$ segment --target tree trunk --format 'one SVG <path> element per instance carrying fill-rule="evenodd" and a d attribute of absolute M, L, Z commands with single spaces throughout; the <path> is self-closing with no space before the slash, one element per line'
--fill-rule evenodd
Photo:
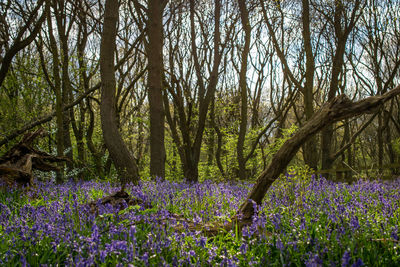
<path fill-rule="evenodd" d="M 73 167 L 73 150 L 71 138 L 70 124 L 71 124 L 71 111 L 73 112 L 73 108 L 69 110 L 63 110 L 63 132 L 64 146 L 66 150 L 65 155 L 67 157 L 71 160 L 67 162 L 67 171 L 71 171 Z M 63 55 L 62 72 L 62 99 L 63 103 L 67 103 L 71 102 L 70 99 L 70 91 L 72 95 L 72 89 L 69 83 L 68 70 L 68 56 L 66 60 Z"/>
<path fill-rule="evenodd" d="M 147 45 L 148 69 L 148 93 L 150 113 L 150 176 L 165 178 L 165 164 L 166 156 L 164 142 L 164 132 L 165 127 L 164 123 L 165 119 L 164 113 L 162 80 L 163 64 L 162 47 L 163 49 L 163 29 L 162 18 L 163 14 L 164 0 L 153 0 L 148 2 L 148 13 L 147 32 L 149 40 Z"/>
<path fill-rule="evenodd" d="M 248 56 L 250 51 L 250 47 L 251 29 L 248 12 L 246 5 L 246 1 L 242 0 L 238 0 L 242 26 L 244 30 L 244 39 L 245 41 L 241 57 L 241 67 L 239 75 L 239 87 L 241 99 L 241 112 L 239 133 L 238 137 L 237 146 L 237 150 L 239 173 L 239 177 L 242 181 L 246 179 L 246 162 L 244 154 L 244 144 L 246 135 L 247 127 L 248 116 L 247 95 L 247 85 L 246 76 L 248 64 Z"/>
<path fill-rule="evenodd" d="M 207 147 L 207 162 L 208 166 L 212 166 L 214 161 L 215 147 L 215 135 L 213 126 L 213 122 L 215 119 L 215 96 L 214 96 L 211 102 L 210 113 L 209 117 L 209 121 L 208 126 L 209 124 L 208 130 L 209 128 Z"/>
<path fill-rule="evenodd" d="M 67 19 L 67 16 L 64 1 L 57 0 L 59 1 L 53 1 L 53 7 L 54 11 L 57 15 L 55 17 L 59 43 L 60 45 L 60 54 L 59 52 L 61 67 L 61 81 L 62 103 L 69 103 L 72 95 L 72 87 L 69 76 L 69 72 L 68 68 L 70 63 L 69 61 L 68 34 L 65 27 L 68 27 L 68 23 L 73 23 Z M 71 160 L 67 162 L 67 170 L 71 171 L 73 167 L 73 150 L 72 146 L 70 126 L 71 122 L 71 112 L 67 110 L 63 110 L 63 134 L 65 155 Z"/>
<path fill-rule="evenodd" d="M 340 76 L 344 63 L 344 57 L 346 49 L 346 45 L 349 36 L 355 26 L 356 22 L 359 18 L 359 17 L 355 15 L 360 6 L 361 0 L 356 0 L 352 11 L 352 15 L 349 21 L 346 19 L 344 7 L 342 1 L 337 1 L 334 12 L 333 25 L 332 25 L 334 29 L 336 42 L 336 49 L 334 53 L 328 97 L 328 101 L 333 100 L 338 91 Z M 332 168 L 333 162 L 331 158 L 332 148 L 332 139 L 334 136 L 334 126 L 330 124 L 322 130 L 321 139 L 322 150 L 321 151 L 322 169 L 327 170 Z"/>
<path fill-rule="evenodd" d="M 61 157 L 64 156 L 64 126 L 64 118 L 62 96 L 61 79 L 59 74 L 60 72 L 59 66 L 60 64 L 59 60 L 59 56 L 57 44 L 55 38 L 53 34 L 52 20 L 50 10 L 49 8 L 47 11 L 47 24 L 49 32 L 50 48 L 52 53 L 53 61 L 53 69 L 54 89 L 56 98 L 55 100 L 56 112 L 55 110 L 57 130 L 56 135 L 56 140 L 57 156 Z M 56 173 L 56 183 L 62 183 L 64 179 L 64 166 L 63 162 L 59 162 L 59 169 Z"/>
<path fill-rule="evenodd" d="M 117 24 L 119 15 L 118 12 L 119 5 L 117 0 L 106 0 L 105 7 L 103 30 L 101 38 L 100 59 L 100 66 L 102 89 L 100 111 L 104 141 L 117 170 L 122 183 L 129 182 L 137 183 L 139 180 L 138 170 L 134 158 L 126 146 L 119 132 L 116 114 L 115 95 L 115 91 L 116 85 L 114 69 L 114 54 L 116 47 Z"/>
<path fill-rule="evenodd" d="M 380 96 L 372 96 L 354 103 L 345 95 L 340 95 L 327 103 L 308 121 L 293 135 L 293 137 L 286 141 L 274 156 L 266 169 L 261 173 L 246 200 L 237 212 L 237 216 L 242 218 L 243 221 L 250 220 L 254 213 L 253 200 L 257 205 L 261 205 L 263 199 L 268 189 L 284 170 L 302 145 L 311 137 L 325 127 L 334 123 L 334 122 L 366 113 L 372 113 L 384 103 L 400 93 L 400 86 Z"/>
<path fill-rule="evenodd" d="M 350 124 L 348 120 L 346 120 L 345 124 L 344 141 L 348 143 L 352 142 L 351 141 L 350 128 Z M 347 164 L 352 167 L 353 166 L 352 155 L 352 149 L 350 145 L 349 148 L 347 150 Z M 345 172 L 345 177 L 346 181 L 351 181 L 352 175 L 352 171 L 350 170 Z M 343 160 L 345 160 L 344 158 Z"/>
<path fill-rule="evenodd" d="M 223 135 L 220 129 L 216 123 L 215 112 L 215 97 L 213 100 L 212 107 L 212 111 L 210 123 L 214 130 L 217 136 L 217 146 L 215 154 L 215 160 L 218 168 L 223 178 L 224 177 L 226 176 L 221 160 L 222 145 L 223 139 Z"/>
<path fill-rule="evenodd" d="M 85 172 L 83 170 L 86 160 L 86 156 L 83 137 L 84 137 L 83 133 L 84 133 L 85 114 L 85 110 L 83 107 L 82 102 L 79 106 L 79 119 L 77 122 L 74 115 L 73 109 L 70 109 L 70 113 L 71 123 L 74 134 L 76 141 L 78 155 L 78 159 L 77 166 L 79 169 L 79 173 L 78 175 L 80 180 L 83 180 L 85 176 Z"/>
<path fill-rule="evenodd" d="M 389 158 L 389 160 L 390 164 L 394 165 L 396 162 L 396 155 L 393 146 L 393 142 L 392 138 L 391 129 L 389 123 L 390 122 L 389 115 L 386 111 L 384 114 L 385 131 L 386 130 L 385 138 L 385 142 L 387 147 L 387 151 Z M 392 168 L 391 173 L 392 171 L 392 175 L 397 175 L 397 168 Z"/>
<path fill-rule="evenodd" d="M 313 94 L 315 66 L 313 50 L 311 41 L 310 20 L 310 7 L 309 0 L 302 0 L 302 24 L 303 28 L 302 30 L 302 34 L 304 41 L 304 48 L 306 55 L 306 64 L 305 83 L 303 91 L 304 107 L 305 116 L 307 121 L 312 117 L 314 113 Z M 303 151 L 304 159 L 305 163 L 309 166 L 315 170 L 317 169 L 318 158 L 317 147 L 317 140 L 316 136 L 312 136 L 309 140 L 305 142 Z"/>
<path fill-rule="evenodd" d="M 383 169 L 382 170 L 383 163 L 383 159 L 384 155 L 383 154 L 384 150 L 383 135 L 384 128 L 383 123 L 382 113 L 380 112 L 378 115 L 378 123 L 377 138 L 378 156 L 378 162 L 379 172 L 382 173 Z"/>
<path fill-rule="evenodd" d="M 190 15 L 191 41 L 192 55 L 194 62 L 194 66 L 199 87 L 198 94 L 199 103 L 198 107 L 199 111 L 197 127 L 193 144 L 191 144 L 191 139 L 187 138 L 184 142 L 185 149 L 187 150 L 186 157 L 183 161 L 186 161 L 187 169 L 186 173 L 191 176 L 185 178 L 192 182 L 198 182 L 198 165 L 200 157 L 201 148 L 208 111 L 217 86 L 219 74 L 219 67 L 221 62 L 222 54 L 219 48 L 221 44 L 220 39 L 220 28 L 221 6 L 220 0 L 215 0 L 214 21 L 214 25 L 215 29 L 214 33 L 213 50 L 213 63 L 212 70 L 209 77 L 209 82 L 207 86 L 205 84 L 197 52 L 194 18 L 195 14 L 194 7 L 196 1 L 192 0 L 190 2 Z"/>
<path fill-rule="evenodd" d="M 91 100 L 87 100 L 87 105 L 89 113 L 89 125 L 86 132 L 86 143 L 89 150 L 92 155 L 93 161 L 95 168 L 95 174 L 101 178 L 105 177 L 104 171 L 104 167 L 102 162 L 102 158 L 104 155 L 104 153 L 101 153 L 95 146 L 92 139 L 93 138 L 94 126 L 94 113 L 91 106 L 90 101 Z"/>
<path fill-rule="evenodd" d="M 332 152 L 332 148 L 334 128 L 333 125 L 328 125 L 322 130 L 321 137 L 321 166 L 322 170 L 328 170 L 332 168 L 333 162 L 333 161 L 330 156 Z M 329 177 L 329 173 L 326 173 L 325 176 L 327 178 Z"/>
<path fill-rule="evenodd" d="M 187 158 L 185 163 L 183 163 L 183 168 L 184 176 L 188 182 L 198 182 L 198 160 L 197 162 L 194 160 L 189 158 L 188 160 Z"/>

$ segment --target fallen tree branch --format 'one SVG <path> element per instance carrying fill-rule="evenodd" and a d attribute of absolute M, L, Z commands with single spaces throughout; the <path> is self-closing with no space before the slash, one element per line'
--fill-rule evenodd
<path fill-rule="evenodd" d="M 44 136 L 46 133 L 42 128 L 32 133 L 25 134 L 21 141 L 8 150 L 0 159 L 0 182 L 3 182 L 9 186 L 13 186 L 16 182 L 17 185 L 23 186 L 27 184 L 32 185 L 33 183 L 32 170 L 35 169 L 43 171 L 57 171 L 59 168 L 51 163 L 66 161 L 68 160 L 67 158 L 54 156 L 42 151 L 40 151 L 32 147 L 32 143 L 37 137 Z"/>

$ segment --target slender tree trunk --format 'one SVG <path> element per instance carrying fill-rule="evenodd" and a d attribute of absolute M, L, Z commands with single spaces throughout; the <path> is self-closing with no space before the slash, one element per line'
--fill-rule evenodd
<path fill-rule="evenodd" d="M 136 146 L 137 156 L 138 159 L 141 159 L 143 156 L 145 148 L 145 139 L 144 124 L 142 120 L 139 120 L 138 123 L 138 137 Z M 139 171 L 144 169 L 140 161 L 138 163 L 138 167 Z"/>
<path fill-rule="evenodd" d="M 90 109 L 89 104 L 89 100 L 86 100 L 87 106 L 85 106 L 85 102 L 83 101 L 78 105 L 79 109 L 79 120 L 80 121 L 76 122 L 74 114 L 74 108 L 72 108 L 70 114 L 72 127 L 73 129 L 77 144 L 78 156 L 78 165 L 81 170 L 79 174 L 81 180 L 85 180 L 85 175 L 88 175 L 88 171 L 84 172 L 83 169 L 87 162 L 87 154 L 85 148 L 84 134 L 85 130 L 86 114 L 87 110 Z M 87 65 L 85 59 L 85 49 L 87 44 L 88 36 L 86 17 L 85 13 L 82 6 L 80 6 L 84 3 L 79 3 L 80 5 L 78 14 L 79 22 L 78 34 L 77 47 L 77 52 L 79 68 L 79 89 L 83 91 L 89 90 L 89 80 L 86 73 L 87 69 Z M 74 97 L 71 95 L 71 100 Z M 96 171 L 98 171 L 97 166 L 96 167 Z M 93 134 L 93 128 L 92 131 Z"/>
<path fill-rule="evenodd" d="M 396 156 L 392 143 L 392 136 L 391 129 L 389 124 L 390 120 L 389 115 L 390 117 L 389 112 L 385 112 L 384 115 L 385 135 L 385 141 L 389 158 L 389 163 L 391 164 L 395 164 L 396 162 Z M 393 175 L 396 175 L 397 173 L 397 168 L 392 168 L 391 171 Z"/>
<path fill-rule="evenodd" d="M 305 112 L 306 120 L 308 120 L 312 117 L 314 113 L 313 94 L 315 66 L 314 59 L 313 51 L 311 42 L 310 19 L 310 7 L 309 0 L 302 0 L 303 9 L 302 7 L 303 14 L 302 17 L 302 27 L 303 25 L 302 33 L 304 41 L 304 47 L 306 55 L 306 65 L 305 82 L 303 94 L 304 100 L 304 108 Z M 315 170 L 317 169 L 318 158 L 317 147 L 317 140 L 316 136 L 312 136 L 309 140 L 305 142 L 303 151 L 305 163 Z"/>
<path fill-rule="evenodd" d="M 244 39 L 245 41 L 241 57 L 241 67 L 239 75 L 239 87 L 241 99 L 241 112 L 239 130 L 237 145 L 237 149 L 239 173 L 239 177 L 242 181 L 246 179 L 246 162 L 244 154 L 244 145 L 247 129 L 248 114 L 247 91 L 247 85 L 246 76 L 248 64 L 248 56 L 250 51 L 251 29 L 248 12 L 245 0 L 238 0 L 238 2 L 241 18 L 242 26 L 244 30 Z"/>
<path fill-rule="evenodd" d="M 195 71 L 199 86 L 198 94 L 199 104 L 199 112 L 198 125 L 193 144 L 192 145 L 189 137 L 185 142 L 185 149 L 187 150 L 184 161 L 184 168 L 185 178 L 189 181 L 194 182 L 198 182 L 198 165 L 200 158 L 201 146 L 208 112 L 211 100 L 214 96 L 218 81 L 219 73 L 219 68 L 221 61 L 220 41 L 220 27 L 221 5 L 220 0 L 215 0 L 215 8 L 214 13 L 215 20 L 214 22 L 215 26 L 213 48 L 213 65 L 209 80 L 208 86 L 206 88 L 202 75 L 201 68 L 197 53 L 197 49 L 195 40 L 194 11 L 194 0 L 190 0 L 190 13 L 191 35 L 192 41 L 191 45 Z"/>
<path fill-rule="evenodd" d="M 212 113 L 210 117 L 210 123 L 214 130 L 217 136 L 217 146 L 215 154 L 215 158 L 217 166 L 222 176 L 224 177 L 226 176 L 221 160 L 221 153 L 222 149 L 223 135 L 221 131 L 216 123 L 215 112 L 215 96 L 212 103 Z"/>
<path fill-rule="evenodd" d="M 350 128 L 350 124 L 348 120 L 346 120 L 345 123 L 345 127 L 344 138 L 345 142 L 343 143 L 351 142 L 350 137 L 351 139 Z M 353 166 L 352 155 L 352 150 L 350 145 L 349 148 L 347 150 L 347 161 L 348 165 L 352 167 Z M 352 172 L 351 170 L 345 172 L 345 179 L 348 181 L 350 181 L 352 176 Z"/>
<path fill-rule="evenodd" d="M 70 109 L 70 113 L 71 123 L 74 134 L 76 140 L 78 156 L 78 160 L 77 165 L 80 170 L 79 171 L 79 179 L 82 180 L 84 179 L 85 173 L 83 170 L 86 160 L 86 156 L 83 137 L 84 137 L 83 131 L 84 133 L 83 125 L 85 122 L 85 111 L 82 105 L 82 103 L 78 106 L 79 108 L 79 118 L 78 122 L 75 118 L 74 114 L 73 109 Z"/>
<path fill-rule="evenodd" d="M 378 162 L 379 172 L 381 172 L 384 170 L 382 169 L 383 163 L 384 146 L 383 141 L 383 127 L 384 129 L 383 122 L 382 114 L 381 111 L 378 115 L 378 125 L 377 136 L 378 158 Z"/>
<path fill-rule="evenodd" d="M 215 125 L 214 128 L 216 132 L 217 136 L 217 149 L 216 154 L 215 156 L 217 165 L 220 172 L 223 177 L 226 177 L 226 173 L 225 172 L 221 161 L 222 143 L 223 139 L 223 135 L 220 130 L 219 127 Z"/>
<path fill-rule="evenodd" d="M 50 10 L 49 8 L 47 11 L 47 23 L 49 32 L 50 48 L 52 53 L 53 59 L 53 69 L 54 89 L 56 97 L 56 121 L 57 129 L 56 136 L 57 156 L 61 157 L 64 156 L 64 124 L 63 105 L 61 87 L 61 80 L 59 75 L 60 71 L 59 66 L 59 56 L 57 44 L 55 38 L 53 34 L 52 20 Z M 60 170 L 56 172 L 56 183 L 62 183 L 64 179 L 64 165 L 61 161 L 60 163 L 58 163 Z"/>
<path fill-rule="evenodd" d="M 68 36 L 66 32 L 67 22 L 68 24 L 67 16 L 65 12 L 65 4 L 63 0 L 54 1 L 54 8 L 57 13 L 56 17 L 56 24 L 58 32 L 58 38 L 60 42 L 61 72 L 62 95 L 62 99 L 63 103 L 70 103 L 72 94 L 72 86 L 69 77 L 69 72 L 68 68 L 70 61 L 69 63 L 69 59 Z M 63 110 L 63 134 L 65 154 L 70 160 L 67 164 L 67 170 L 70 171 L 73 167 L 73 152 L 70 127 L 72 118 L 71 117 L 71 110 Z"/>
<path fill-rule="evenodd" d="M 164 0 L 150 0 L 148 6 L 148 21 L 147 30 L 149 41 L 147 45 L 148 69 L 148 93 L 150 112 L 150 176 L 165 178 L 165 163 L 166 157 L 164 141 L 165 123 L 165 119 L 163 101 L 162 75 L 163 69 L 163 58 L 162 54 L 163 44 L 163 26 L 162 21 L 164 5 L 163 4 Z"/>
<path fill-rule="evenodd" d="M 358 18 L 355 14 L 360 7 L 361 0 L 356 0 L 352 12 L 351 20 L 343 22 L 344 18 L 344 6 L 342 1 L 338 0 L 335 6 L 334 16 L 333 21 L 334 21 L 333 26 L 335 31 L 336 45 L 336 50 L 334 54 L 332 66 L 332 71 L 328 95 L 328 101 L 330 101 L 334 98 L 338 91 L 340 75 L 341 74 L 344 62 L 345 49 L 348 38 L 354 27 Z M 322 152 L 321 158 L 322 160 L 322 169 L 325 170 L 331 169 L 334 162 L 331 157 L 332 151 L 332 142 L 334 135 L 334 125 L 330 124 L 322 130 L 321 138 Z"/>
<path fill-rule="evenodd" d="M 214 161 L 215 147 L 215 135 L 213 126 L 213 122 L 215 119 L 215 98 L 214 96 L 211 102 L 210 115 L 208 126 L 209 131 L 208 136 L 207 158 L 207 162 L 208 166 L 212 166 Z"/>
<path fill-rule="evenodd" d="M 114 54 L 116 47 L 116 43 L 117 25 L 119 14 L 118 10 L 119 8 L 118 0 L 106 0 L 105 7 L 103 30 L 101 38 L 100 57 L 100 66 L 102 89 L 100 111 L 101 119 L 104 141 L 120 177 L 121 183 L 130 182 L 137 183 L 139 180 L 138 170 L 136 164 L 135 159 L 127 148 L 119 132 L 116 113 L 116 106 L 115 93 L 116 85 L 114 69 Z"/>
<path fill-rule="evenodd" d="M 73 151 L 70 128 L 71 122 L 71 110 L 64 110 L 63 113 L 63 132 L 64 146 L 66 150 L 66 154 L 65 152 L 66 157 L 72 160 L 66 163 L 68 172 L 69 171 L 71 171 L 73 167 Z M 67 70 L 69 62 L 63 62 L 62 73 L 62 99 L 63 103 L 70 103 L 69 90 L 71 90 L 71 88 L 68 84 L 67 80 L 69 80 L 69 78 L 67 78 L 68 73 Z"/>
<path fill-rule="evenodd" d="M 94 122 L 94 113 L 91 106 L 90 101 L 91 100 L 88 100 L 87 105 L 89 113 L 89 125 L 86 132 L 86 143 L 89 150 L 93 158 L 93 162 L 95 167 L 96 176 L 97 174 L 100 178 L 104 178 L 105 174 L 104 173 L 104 167 L 102 162 L 102 158 L 104 154 L 97 150 L 93 142 Z"/>

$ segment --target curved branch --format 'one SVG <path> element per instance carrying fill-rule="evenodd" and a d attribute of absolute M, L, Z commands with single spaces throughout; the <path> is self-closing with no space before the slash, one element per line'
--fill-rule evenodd
<path fill-rule="evenodd" d="M 260 205 L 268 189 L 284 170 L 302 145 L 311 137 L 325 127 L 330 125 L 335 122 L 348 118 L 354 117 L 363 114 L 368 114 L 375 113 L 377 109 L 383 104 L 400 93 L 400 85 L 395 88 L 380 96 L 372 96 L 356 102 L 352 102 L 347 96 L 343 94 L 336 97 L 322 106 L 320 110 L 313 115 L 294 135 L 293 137 L 285 142 L 272 159 L 269 165 L 258 178 L 256 183 L 245 201 L 240 208 L 237 213 L 241 215 L 242 220 L 251 220 L 252 215 L 254 214 L 253 201 L 257 204 Z"/>

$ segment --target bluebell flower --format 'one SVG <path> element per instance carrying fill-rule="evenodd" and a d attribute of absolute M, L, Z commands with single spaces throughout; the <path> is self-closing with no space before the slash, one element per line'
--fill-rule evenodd
<path fill-rule="evenodd" d="M 308 260 L 306 261 L 305 265 L 308 267 L 318 267 L 323 266 L 323 261 L 322 261 L 317 253 L 315 254 L 313 254 L 311 253 Z"/>
<path fill-rule="evenodd" d="M 357 260 L 352 266 L 353 267 L 357 267 L 364 266 L 364 263 L 363 262 L 360 258 L 358 259 Z"/>
<path fill-rule="evenodd" d="M 398 230 L 397 226 L 395 227 L 394 227 L 391 233 L 391 238 L 392 238 L 397 241 L 399 241 Z"/>
<path fill-rule="evenodd" d="M 350 262 L 351 256 L 349 251 L 347 250 L 346 250 L 342 257 L 341 262 L 341 266 L 343 267 L 347 267 Z"/>

